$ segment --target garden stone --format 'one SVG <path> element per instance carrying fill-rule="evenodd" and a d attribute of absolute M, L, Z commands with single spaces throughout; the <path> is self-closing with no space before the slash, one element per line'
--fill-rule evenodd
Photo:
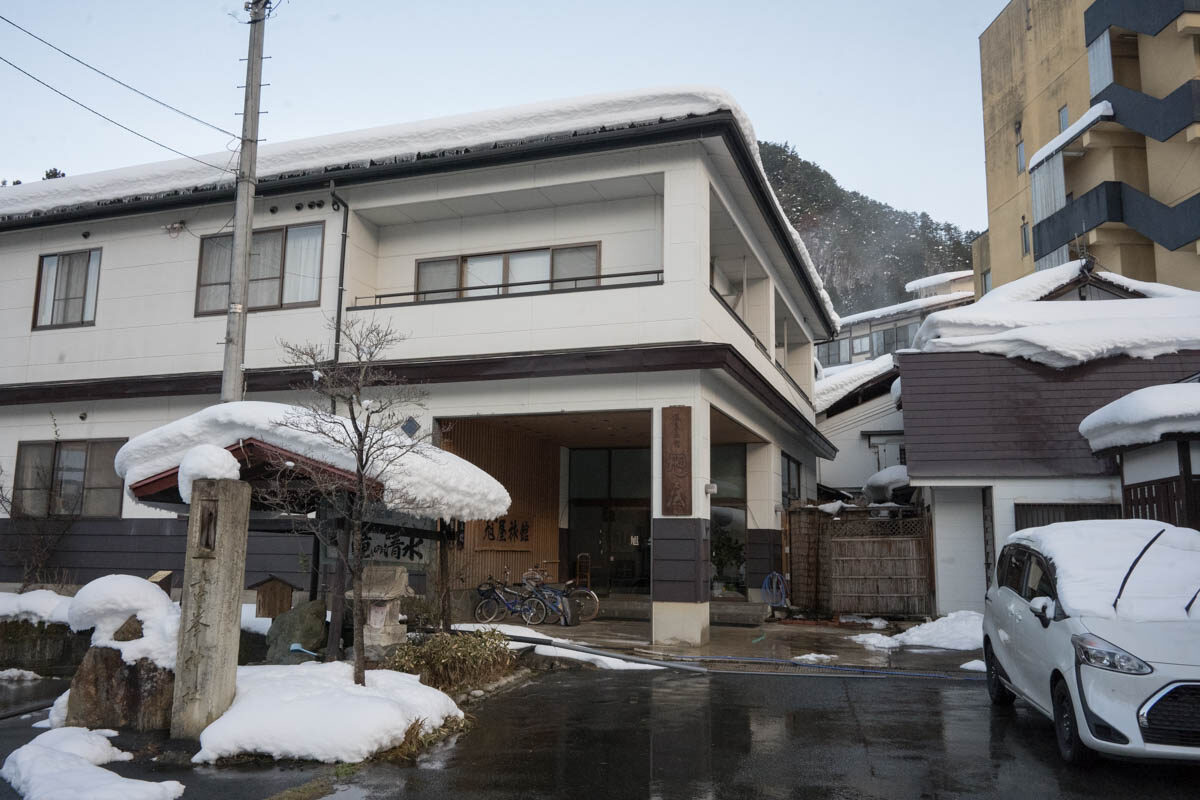
<path fill-rule="evenodd" d="M 90 728 L 132 729 L 138 731 L 162 730 L 170 727 L 175 673 L 143 658 L 132 664 L 125 663 L 119 650 L 98 645 L 88 650 L 73 679 L 68 702 L 67 725 Z"/>
<path fill-rule="evenodd" d="M 480 698 L 484 696 L 485 692 L 480 689 L 472 689 L 469 694 L 473 698 Z"/>
<path fill-rule="evenodd" d="M 296 664 L 311 660 L 311 656 L 301 652 L 293 652 L 289 649 L 293 643 L 299 643 L 303 648 L 316 652 L 325 645 L 326 639 L 325 604 L 319 600 L 304 602 L 275 618 L 267 635 L 267 646 L 266 663 L 275 664 Z"/>
<path fill-rule="evenodd" d="M 136 615 L 131 615 L 113 635 L 113 641 L 129 641 L 142 638 L 143 634 L 143 625 Z"/>

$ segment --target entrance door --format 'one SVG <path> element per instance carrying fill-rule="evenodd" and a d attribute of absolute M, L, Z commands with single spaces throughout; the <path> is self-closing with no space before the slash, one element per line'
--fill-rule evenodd
<path fill-rule="evenodd" d="M 570 559 L 569 574 L 577 580 L 598 592 L 607 592 L 609 584 L 609 559 L 606 529 L 607 506 L 599 504 L 573 502 L 570 507 L 569 554 Z M 584 575 L 575 573 L 582 555 L 586 555 L 590 564 L 590 574 Z"/>
<path fill-rule="evenodd" d="M 625 506 L 615 505 L 609 507 L 608 543 L 609 547 L 609 590 L 617 592 L 649 592 L 650 545 L 650 510 L 644 506 Z"/>

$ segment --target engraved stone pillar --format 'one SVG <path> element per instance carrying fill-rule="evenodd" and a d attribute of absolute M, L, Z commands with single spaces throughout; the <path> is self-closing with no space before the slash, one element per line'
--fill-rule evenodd
<path fill-rule="evenodd" d="M 196 480 L 193 485 L 182 593 L 181 612 L 172 712 L 171 733 L 172 738 L 197 739 L 204 728 L 226 711 L 234 699 L 240 630 L 240 603 L 245 567 L 251 488 L 248 483 L 235 480 Z"/>

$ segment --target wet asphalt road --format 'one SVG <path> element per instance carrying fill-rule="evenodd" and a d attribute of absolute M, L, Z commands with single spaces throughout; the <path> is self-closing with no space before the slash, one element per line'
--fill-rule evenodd
<path fill-rule="evenodd" d="M 695 676 L 665 673 L 575 671 L 552 674 L 470 707 L 478 722 L 471 732 L 428 753 L 416 766 L 368 765 L 337 783 L 331 797 L 423 799 L 624 798 L 959 798 L 1177 798 L 1195 796 L 1200 766 L 1103 761 L 1084 769 L 1069 768 L 1058 760 L 1051 723 L 1025 707 L 994 712 L 979 681 L 740 675 Z M 179 779 L 188 786 L 184 799 L 265 797 L 328 770 L 322 767 L 246 766 L 231 770 L 154 769 L 136 762 L 114 765 L 121 774 L 150 780 Z M 13 720 L 0 726 L 0 757 L 35 734 Z M 14 796 L 0 781 L 0 798 Z"/>

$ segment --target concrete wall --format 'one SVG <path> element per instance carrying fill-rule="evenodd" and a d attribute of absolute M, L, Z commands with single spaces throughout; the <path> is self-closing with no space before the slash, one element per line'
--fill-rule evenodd
<path fill-rule="evenodd" d="M 982 487 L 948 487 L 940 486 L 932 489 L 934 573 L 937 613 L 945 614 L 964 609 L 983 613 L 985 586 L 985 546 L 983 522 Z"/>

